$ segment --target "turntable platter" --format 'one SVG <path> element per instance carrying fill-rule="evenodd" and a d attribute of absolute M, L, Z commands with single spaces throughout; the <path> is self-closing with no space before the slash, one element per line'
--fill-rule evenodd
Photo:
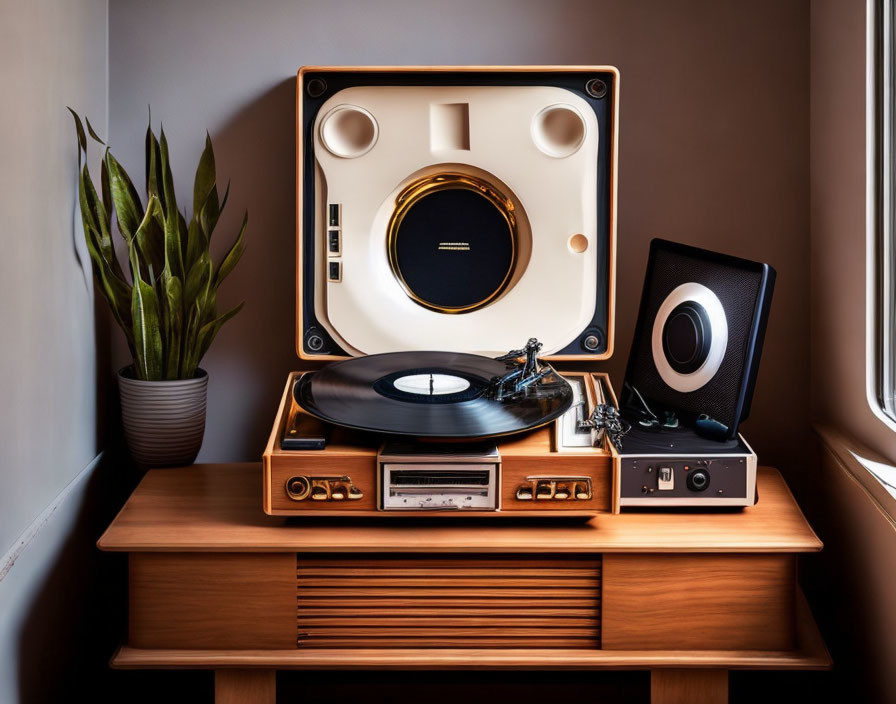
<path fill-rule="evenodd" d="M 458 438 L 482 438 L 521 432 L 547 423 L 563 414 L 572 403 L 573 393 L 569 383 L 553 372 L 542 381 L 529 387 L 512 399 L 497 400 L 488 394 L 491 379 L 505 374 L 510 367 L 505 362 L 470 354 L 446 352 L 396 352 L 363 357 L 336 362 L 317 372 L 306 374 L 295 384 L 294 396 L 297 403 L 310 414 L 327 422 L 365 431 L 422 437 Z"/>

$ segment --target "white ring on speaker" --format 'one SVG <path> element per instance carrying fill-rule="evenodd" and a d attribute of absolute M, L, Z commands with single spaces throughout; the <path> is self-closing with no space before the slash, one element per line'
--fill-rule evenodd
<path fill-rule="evenodd" d="M 674 289 L 661 304 L 654 322 L 652 333 L 652 350 L 654 363 L 663 381 L 674 390 L 685 393 L 695 391 L 706 385 L 716 374 L 723 360 L 727 346 L 728 336 L 727 320 L 723 306 L 714 292 L 700 283 L 690 282 L 681 285 Z M 710 349 L 704 363 L 692 373 L 684 374 L 675 371 L 667 361 L 663 348 L 662 335 L 665 324 L 672 311 L 680 305 L 690 301 L 700 304 L 705 310 L 710 321 L 711 335 Z"/>
<path fill-rule="evenodd" d="M 319 132 L 321 141 L 328 151 L 336 156 L 344 158 L 355 158 L 366 154 L 375 144 L 378 138 L 378 125 L 372 114 L 363 108 L 353 105 L 343 104 L 333 108 L 324 116 L 320 124 Z"/>

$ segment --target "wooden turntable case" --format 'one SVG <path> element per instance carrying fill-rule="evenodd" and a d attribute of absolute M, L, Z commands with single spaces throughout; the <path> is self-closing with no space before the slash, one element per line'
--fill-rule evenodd
<path fill-rule="evenodd" d="M 292 387 L 302 372 L 293 372 L 287 381 L 275 423 L 263 456 L 264 490 L 263 503 L 265 512 L 271 515 L 368 516 L 433 517 L 432 511 L 384 511 L 377 508 L 378 467 L 377 454 L 383 437 L 331 425 L 326 450 L 283 450 L 279 445 L 286 425 L 293 414 L 305 414 L 293 399 Z M 584 448 L 580 451 L 557 451 L 552 422 L 534 430 L 497 439 L 497 445 L 501 458 L 499 511 L 438 512 L 439 517 L 540 516 L 550 514 L 571 517 L 618 511 L 615 487 L 615 471 L 609 443 L 605 440 L 600 447 Z M 544 475 L 558 477 L 583 475 L 591 478 L 592 496 L 591 500 L 517 500 L 515 493 L 528 477 Z M 361 499 L 333 501 L 292 501 L 286 490 L 287 480 L 296 475 L 311 477 L 347 477 L 363 494 Z M 584 373 L 602 386 L 613 404 L 617 402 L 607 375 L 602 373 Z"/>
<path fill-rule="evenodd" d="M 263 455 L 263 506 L 269 515 L 448 517 L 481 518 L 499 516 L 592 516 L 597 513 L 619 512 L 612 445 L 605 440 L 601 446 L 561 452 L 556 448 L 554 423 L 497 441 L 501 462 L 499 511 L 428 512 L 424 511 L 382 511 L 377 506 L 377 453 L 384 437 L 331 426 L 325 450 L 282 450 L 279 443 L 285 426 L 293 414 L 304 413 L 293 401 L 292 387 L 302 372 L 292 372 L 287 381 L 272 431 Z M 474 76 L 490 74 L 544 74 L 585 73 L 608 74 L 613 82 L 610 113 L 608 240 L 608 309 L 606 350 L 597 354 L 557 354 L 544 356 L 563 374 L 563 362 L 592 362 L 609 358 L 613 352 L 615 321 L 615 277 L 619 71 L 613 66 L 479 66 L 445 67 L 302 67 L 297 76 L 296 269 L 296 349 L 306 371 L 319 368 L 320 363 L 345 358 L 334 355 L 313 355 L 303 351 L 302 278 L 303 266 L 303 208 L 319 206 L 304 202 L 304 138 L 302 108 L 306 76 L 336 72 L 422 74 L 459 73 Z M 592 480 L 592 498 L 588 500 L 521 501 L 515 498 L 515 490 L 531 475 L 556 477 L 588 475 Z M 347 477 L 364 495 L 358 500 L 294 502 L 284 489 L 289 478 L 298 475 L 313 477 Z M 569 373 L 592 377 L 616 405 L 616 399 L 608 375 L 588 370 Z"/>

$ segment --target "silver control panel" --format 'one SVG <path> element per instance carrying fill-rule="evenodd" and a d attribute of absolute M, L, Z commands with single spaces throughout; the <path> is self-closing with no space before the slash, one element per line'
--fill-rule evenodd
<path fill-rule="evenodd" d="M 497 510 L 497 464 L 439 464 L 383 463 L 382 468 L 382 480 L 381 497 L 383 510 Z"/>
<path fill-rule="evenodd" d="M 380 511 L 495 511 L 499 510 L 500 456 L 494 444 L 420 443 L 406 443 L 394 442 L 383 445 L 378 454 L 379 479 L 378 494 Z"/>

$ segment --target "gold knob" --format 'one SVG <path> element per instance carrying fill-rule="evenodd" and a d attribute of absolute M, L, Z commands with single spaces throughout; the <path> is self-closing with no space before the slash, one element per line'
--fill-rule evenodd
<path fill-rule="evenodd" d="M 307 498 L 311 490 L 311 485 L 307 477 L 301 476 L 295 476 L 290 478 L 286 482 L 286 491 L 290 499 L 297 501 L 303 500 Z"/>
<path fill-rule="evenodd" d="M 556 482 L 552 481 L 539 481 L 536 487 L 535 498 L 539 500 L 554 499 L 556 488 Z"/>
<path fill-rule="evenodd" d="M 350 477 L 346 476 L 340 477 L 315 477 L 295 476 L 286 481 L 286 491 L 293 500 L 303 500 L 307 498 L 316 501 L 325 501 L 357 500 L 363 498 L 363 492 L 352 485 Z"/>
<path fill-rule="evenodd" d="M 592 494 L 590 486 L 590 482 L 578 481 L 572 483 L 572 492 L 577 500 L 589 500 L 592 498 Z"/>
<path fill-rule="evenodd" d="M 325 480 L 314 480 L 311 492 L 311 496 L 312 500 L 321 501 L 327 501 L 330 497 L 330 492 L 329 483 Z"/>

